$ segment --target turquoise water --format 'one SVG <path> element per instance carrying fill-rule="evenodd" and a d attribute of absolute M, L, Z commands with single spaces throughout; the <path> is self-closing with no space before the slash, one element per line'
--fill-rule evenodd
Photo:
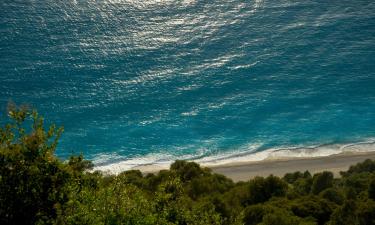
<path fill-rule="evenodd" d="M 177 159 L 209 160 L 263 152 L 287 147 L 292 155 L 294 147 L 330 145 L 372 141 L 375 136 L 375 2 L 370 0 L 322 1 L 193 1 L 151 0 L 147 1 L 113 0 L 102 1 L 2 0 L 0 4 L 0 105 L 3 113 L 9 100 L 19 103 L 27 103 L 37 108 L 47 119 L 65 127 L 57 153 L 62 159 L 73 153 L 83 153 L 99 165 L 123 162 L 124 168 L 137 164 L 167 162 Z M 319 154 L 324 154 L 325 148 L 321 148 Z M 306 148 L 307 152 L 317 148 Z"/>

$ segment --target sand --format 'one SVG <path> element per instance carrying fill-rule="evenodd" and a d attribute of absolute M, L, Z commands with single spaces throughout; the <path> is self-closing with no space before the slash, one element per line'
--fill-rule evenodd
<path fill-rule="evenodd" d="M 236 181 L 246 181 L 256 176 L 267 176 L 272 174 L 276 176 L 282 176 L 289 172 L 299 171 L 303 172 L 307 170 L 312 174 L 326 170 L 333 172 L 335 176 L 340 176 L 339 172 L 347 170 L 352 165 L 365 160 L 366 159 L 375 159 L 375 152 L 363 152 L 359 153 L 350 152 L 322 157 L 306 158 L 295 158 L 272 160 L 267 160 L 255 162 L 246 162 L 230 163 L 211 167 L 215 173 L 222 174 Z"/>
<path fill-rule="evenodd" d="M 247 162 L 246 161 L 238 162 L 238 161 L 229 163 L 209 166 L 215 173 L 222 174 L 230 178 L 234 181 L 246 181 L 256 176 L 267 176 L 272 174 L 281 177 L 287 173 L 292 172 L 299 171 L 303 172 L 307 170 L 312 174 L 324 171 L 332 171 L 336 177 L 340 176 L 340 171 L 346 171 L 350 166 L 367 159 L 371 159 L 375 160 L 375 151 L 371 151 L 369 152 L 348 152 L 321 157 L 299 158 L 267 159 L 267 160 Z M 138 169 L 144 173 L 156 173 L 163 169 L 168 169 L 170 165 L 166 164 L 167 165 L 144 165 L 133 168 L 134 169 Z"/>

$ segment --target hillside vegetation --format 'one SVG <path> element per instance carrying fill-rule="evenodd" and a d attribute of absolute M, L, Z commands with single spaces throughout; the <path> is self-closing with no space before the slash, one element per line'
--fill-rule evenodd
<path fill-rule="evenodd" d="M 62 129 L 53 125 L 46 128 L 41 117 L 35 112 L 27 109 L 10 106 L 9 111 L 10 122 L 0 129 L 0 224 L 114 224 L 139 225 L 144 224 L 175 225 L 242 224 L 251 225 L 255 224 L 270 225 L 311 225 L 315 224 L 344 225 L 366 225 L 375 224 L 375 161 L 367 160 L 351 167 L 348 171 L 342 172 L 341 178 L 334 178 L 332 173 L 328 171 L 311 175 L 308 171 L 289 173 L 281 178 L 273 176 L 257 177 L 246 182 L 234 182 L 225 176 L 213 173 L 210 169 L 201 167 L 193 162 L 177 161 L 172 164 L 169 170 L 163 170 L 156 174 L 144 174 L 136 170 L 124 172 L 118 175 L 106 175 L 92 169 L 92 163 L 85 160 L 82 155 L 70 157 L 67 161 L 60 160 L 54 154 Z"/>

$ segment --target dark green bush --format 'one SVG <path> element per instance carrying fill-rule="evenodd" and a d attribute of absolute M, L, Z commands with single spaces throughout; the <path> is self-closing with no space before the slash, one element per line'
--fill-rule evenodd
<path fill-rule="evenodd" d="M 311 190 L 313 194 L 318 194 L 322 191 L 333 186 L 333 174 L 332 172 L 324 171 L 324 172 L 316 174 L 313 177 L 313 181 Z"/>
<path fill-rule="evenodd" d="M 253 205 L 246 207 L 244 213 L 244 217 L 243 221 L 245 225 L 256 225 L 262 222 L 263 218 L 264 215 L 269 212 L 267 208 L 261 204 L 256 204 L 258 205 Z"/>
<path fill-rule="evenodd" d="M 286 182 L 285 182 L 281 179 L 272 175 L 271 175 L 266 178 L 260 177 L 256 177 L 252 180 L 249 183 L 249 195 L 248 204 L 252 204 L 261 203 L 266 201 L 275 196 L 276 197 L 285 196 L 288 186 Z"/>
<path fill-rule="evenodd" d="M 374 161 L 370 159 L 367 159 L 363 162 L 359 163 L 355 165 L 350 166 L 350 168 L 345 172 L 341 172 L 341 175 L 345 177 L 350 175 L 358 173 L 368 172 L 370 173 L 375 172 L 375 161 Z"/>
<path fill-rule="evenodd" d="M 345 197 L 341 192 L 334 188 L 327 188 L 318 195 L 325 199 L 334 203 L 341 205 L 343 202 L 345 198 Z"/>
<path fill-rule="evenodd" d="M 67 190 L 73 187 L 79 188 L 80 184 L 78 180 L 85 169 L 91 168 L 92 164 L 84 160 L 82 156 L 75 157 L 71 157 L 67 163 L 63 163 L 53 155 L 56 148 L 58 139 L 62 132 L 62 128 L 57 128 L 53 125 L 47 130 L 44 129 L 44 120 L 35 111 L 31 112 L 24 108 L 18 109 L 12 106 L 9 110 L 9 114 L 13 122 L 0 129 L 0 220 L 1 224 L 22 224 L 51 223 L 56 219 L 59 208 L 69 201 L 69 194 Z M 30 123 L 31 127 L 23 127 L 24 122 Z"/>
<path fill-rule="evenodd" d="M 368 190 L 368 194 L 369 198 L 372 198 L 370 199 L 375 200 L 375 176 L 373 176 L 369 184 Z"/>
<path fill-rule="evenodd" d="M 375 201 L 371 200 L 366 200 L 368 201 L 363 201 L 358 203 L 357 211 L 359 223 L 360 225 L 364 225 L 375 224 Z"/>
<path fill-rule="evenodd" d="M 293 184 L 296 180 L 300 178 L 304 178 L 304 174 L 299 171 L 292 173 L 288 173 L 284 175 L 283 180 L 290 184 Z"/>
<path fill-rule="evenodd" d="M 300 198 L 293 201 L 291 208 L 294 214 L 297 216 L 304 218 L 312 217 L 315 218 L 319 225 L 320 224 L 324 224 L 329 220 L 330 216 L 336 206 L 332 203 L 331 203 L 324 199 L 320 198 L 317 196 L 306 196 L 301 198 Z"/>
<path fill-rule="evenodd" d="M 351 224 L 355 225 L 359 224 L 357 212 L 356 214 L 356 203 L 352 200 L 348 200 L 350 201 L 347 201 L 341 206 L 336 209 L 333 213 L 330 219 L 329 224 L 330 225 L 334 225 Z"/>

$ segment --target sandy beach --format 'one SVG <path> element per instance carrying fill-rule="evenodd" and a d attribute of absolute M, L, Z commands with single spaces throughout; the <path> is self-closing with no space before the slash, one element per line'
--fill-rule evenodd
<path fill-rule="evenodd" d="M 255 162 L 246 162 L 230 163 L 218 166 L 212 166 L 213 171 L 216 173 L 222 174 L 236 181 L 245 181 L 256 176 L 267 176 L 272 174 L 278 176 L 283 176 L 285 173 L 297 171 L 304 171 L 308 170 L 312 174 L 326 170 L 331 171 L 337 176 L 339 176 L 339 172 L 347 170 L 349 166 L 365 160 L 366 159 L 375 159 L 375 152 L 362 152 L 358 153 L 350 152 L 323 157 L 305 158 L 296 158 L 273 160 L 267 160 Z"/>
<path fill-rule="evenodd" d="M 332 171 L 336 177 L 341 175 L 339 172 L 347 170 L 350 166 L 367 159 L 371 159 L 375 160 L 375 151 L 369 152 L 348 152 L 321 157 L 299 158 L 268 159 L 260 161 L 246 162 L 247 161 L 228 163 L 226 164 L 206 166 L 210 168 L 216 173 L 222 174 L 236 181 L 246 181 L 256 176 L 267 176 L 272 174 L 280 177 L 287 173 L 292 172 L 299 171 L 303 172 L 307 170 L 312 174 L 323 171 Z M 169 169 L 168 165 L 159 166 L 157 165 L 144 165 L 136 167 L 132 169 L 137 169 L 145 173 L 156 173 L 163 169 Z"/>
<path fill-rule="evenodd" d="M 212 168 L 214 172 L 226 175 L 236 181 L 247 180 L 256 176 L 267 176 L 271 174 L 278 176 L 282 176 L 286 173 L 298 171 L 304 171 L 308 170 L 312 173 L 328 170 L 334 172 L 335 176 L 339 176 L 339 172 L 347 170 L 351 166 L 368 158 L 375 159 L 375 141 L 362 142 L 345 144 L 338 144 L 324 145 L 308 147 L 277 149 L 270 149 L 250 154 L 236 155 L 233 157 L 215 157 L 195 160 L 203 167 L 207 167 Z M 98 170 L 112 174 L 118 174 L 129 169 L 139 170 L 146 174 L 149 173 L 156 173 L 161 170 L 168 170 L 172 161 L 154 162 L 152 158 L 148 160 L 151 162 L 147 164 L 148 158 L 137 160 L 127 160 L 105 165 L 96 166 L 94 170 Z"/>

